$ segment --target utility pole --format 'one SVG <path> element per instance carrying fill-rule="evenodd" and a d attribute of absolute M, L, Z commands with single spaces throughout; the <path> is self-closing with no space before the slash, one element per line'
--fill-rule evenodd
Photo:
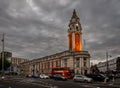
<path fill-rule="evenodd" d="M 86 41 L 87 40 L 83 39 L 84 49 L 86 52 Z"/>
<path fill-rule="evenodd" d="M 106 51 L 106 70 L 108 75 L 109 68 L 109 64 L 108 57 L 113 57 L 107 53 L 109 52 L 108 51 Z"/>
<path fill-rule="evenodd" d="M 108 65 L 108 52 L 106 52 L 106 70 L 108 74 L 108 68 L 109 70 Z"/>
<path fill-rule="evenodd" d="M 4 34 L 3 32 L 2 38 L 1 42 L 2 40 L 2 76 L 4 76 L 4 58 L 5 60 L 4 51 Z"/>

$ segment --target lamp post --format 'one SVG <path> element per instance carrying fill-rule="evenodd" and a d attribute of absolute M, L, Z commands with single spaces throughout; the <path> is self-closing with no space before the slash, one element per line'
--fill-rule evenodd
<path fill-rule="evenodd" d="M 108 68 L 109 70 L 108 65 L 108 52 L 106 52 L 106 70 L 108 74 Z"/>
<path fill-rule="evenodd" d="M 87 40 L 83 39 L 84 49 L 86 52 L 86 41 Z"/>
<path fill-rule="evenodd" d="M 4 80 L 5 79 L 4 74 L 4 58 L 5 60 L 4 51 L 4 34 L 3 32 L 2 38 L 1 42 L 2 40 L 2 54 L 1 52 L 2 56 L 1 54 L 2 58 L 2 80 Z"/>
<path fill-rule="evenodd" d="M 4 58 L 5 60 L 4 55 L 4 34 L 3 32 L 3 37 L 1 41 L 2 41 L 2 76 L 4 76 Z"/>
<path fill-rule="evenodd" d="M 106 52 L 106 70 L 108 75 L 109 68 L 108 57 L 110 57 L 112 56 L 107 53 L 109 52 Z"/>

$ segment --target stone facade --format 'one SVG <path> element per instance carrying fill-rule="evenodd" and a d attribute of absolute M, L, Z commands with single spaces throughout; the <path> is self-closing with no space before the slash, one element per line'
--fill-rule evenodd
<path fill-rule="evenodd" d="M 29 61 L 28 59 L 20 58 L 15 57 L 11 57 L 9 61 L 10 61 L 12 65 L 19 65 L 21 63 Z"/>
<path fill-rule="evenodd" d="M 27 59 L 14 57 L 10 57 L 12 58 L 9 58 L 9 62 L 11 63 L 10 70 L 12 72 L 18 72 L 19 71 L 18 67 L 19 68 L 20 63 L 26 62 L 30 60 Z"/>
<path fill-rule="evenodd" d="M 12 57 L 12 53 L 7 51 L 4 51 L 4 53 L 2 52 L 0 54 L 0 58 L 3 58 L 3 53 L 4 55 L 4 57 L 5 59 L 10 60 L 8 59 Z"/>
<path fill-rule="evenodd" d="M 67 51 L 66 51 L 52 55 L 36 59 L 34 59 L 30 61 L 25 62 L 20 64 L 20 70 L 26 72 L 26 74 L 42 74 L 42 73 L 50 75 L 51 73 L 52 68 L 61 67 L 59 68 L 64 67 L 69 67 L 74 70 L 76 74 L 85 74 L 90 72 L 90 56 L 88 52 L 86 51 L 74 52 L 70 52 L 69 50 Z"/>
<path fill-rule="evenodd" d="M 108 71 L 116 70 L 120 70 L 120 56 L 118 56 L 113 58 L 109 60 L 107 61 L 109 62 L 104 61 L 106 62 L 101 62 L 97 64 L 97 66 L 100 72 L 106 72 L 107 70 L 107 62 L 108 64 Z"/>

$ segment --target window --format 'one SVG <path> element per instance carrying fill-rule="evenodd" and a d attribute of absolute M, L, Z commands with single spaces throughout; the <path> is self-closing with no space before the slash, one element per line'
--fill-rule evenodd
<path fill-rule="evenodd" d="M 61 61 L 59 59 L 58 61 L 58 67 L 62 66 L 61 65 Z"/>
<path fill-rule="evenodd" d="M 76 67 L 79 67 L 79 60 L 80 62 L 79 58 L 76 58 Z"/>
<path fill-rule="evenodd" d="M 84 62 L 84 67 L 86 67 L 86 62 Z"/>
<path fill-rule="evenodd" d="M 87 61 L 86 57 L 85 59 L 84 57 L 84 67 L 86 67 Z"/>
<path fill-rule="evenodd" d="M 79 74 L 79 70 L 76 70 L 76 74 Z"/>
<path fill-rule="evenodd" d="M 64 66 L 67 67 L 67 59 L 64 59 Z"/>
<path fill-rule="evenodd" d="M 84 62 L 85 61 L 88 59 L 84 58 Z"/>
<path fill-rule="evenodd" d="M 78 26 L 76 26 L 76 31 L 79 31 Z"/>

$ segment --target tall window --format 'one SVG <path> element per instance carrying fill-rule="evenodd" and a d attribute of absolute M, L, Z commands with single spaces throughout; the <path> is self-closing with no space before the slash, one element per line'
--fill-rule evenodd
<path fill-rule="evenodd" d="M 86 67 L 86 62 L 84 62 L 84 67 Z"/>
<path fill-rule="evenodd" d="M 58 67 L 58 60 L 56 60 L 56 67 Z"/>
<path fill-rule="evenodd" d="M 76 58 L 76 67 L 80 67 L 79 62 L 80 62 L 79 58 Z"/>
<path fill-rule="evenodd" d="M 78 26 L 76 26 L 76 31 L 79 31 Z"/>
<path fill-rule="evenodd" d="M 48 70 L 50 67 L 50 62 L 48 62 Z"/>
<path fill-rule="evenodd" d="M 58 61 L 58 67 L 62 66 L 61 65 L 61 61 L 59 59 Z"/>
<path fill-rule="evenodd" d="M 79 74 L 79 70 L 76 70 L 76 74 Z"/>
<path fill-rule="evenodd" d="M 67 67 L 67 59 L 64 59 L 64 66 Z"/>
<path fill-rule="evenodd" d="M 85 57 L 84 59 L 84 67 L 86 67 L 87 63 L 87 59 Z"/>

